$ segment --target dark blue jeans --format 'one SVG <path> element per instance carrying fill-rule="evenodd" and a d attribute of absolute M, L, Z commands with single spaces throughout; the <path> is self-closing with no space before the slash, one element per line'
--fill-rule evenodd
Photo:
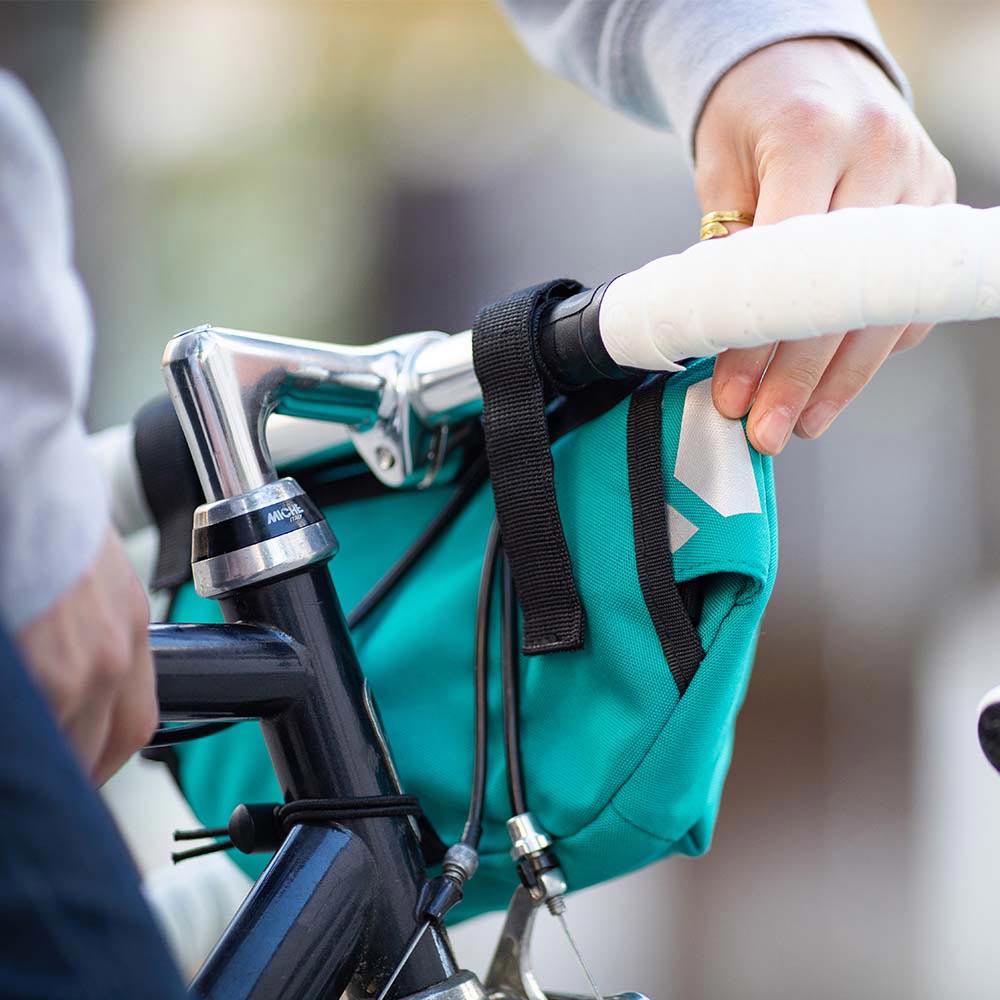
<path fill-rule="evenodd" d="M 9 639 L 0 630 L 0 999 L 5 1000 L 181 1000 L 185 994 L 177 972 L 140 891 L 138 874 L 107 811 L 91 787 Z"/>

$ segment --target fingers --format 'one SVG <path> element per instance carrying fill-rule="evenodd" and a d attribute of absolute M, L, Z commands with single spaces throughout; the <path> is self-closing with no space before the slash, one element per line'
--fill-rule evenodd
<path fill-rule="evenodd" d="M 799 437 L 820 437 L 849 402 L 855 398 L 891 353 L 919 343 L 930 331 L 927 326 L 869 329 L 800 345 L 781 344 L 764 375 L 748 419 L 748 436 L 760 451 L 777 455 L 787 442 L 792 428 Z M 908 195 L 904 192 L 905 179 L 917 173 L 920 150 L 913 136 L 895 127 L 891 120 L 877 115 L 868 123 L 872 156 L 852 160 L 833 187 L 828 210 L 852 207 L 874 207 L 906 200 L 927 204 L 935 202 L 935 185 L 928 181 Z M 791 212 L 800 194 L 790 196 L 779 184 L 775 199 L 769 198 L 771 187 L 764 183 L 757 218 L 767 221 Z M 814 187 L 813 211 L 821 211 L 822 187 Z M 947 190 L 949 170 L 943 169 L 938 187 Z M 821 185 L 830 179 L 819 171 L 811 183 Z"/>
<path fill-rule="evenodd" d="M 705 214 L 716 211 L 738 211 L 753 215 L 757 199 L 756 176 L 746 171 L 745 166 L 732 150 L 723 150 L 704 155 L 705 164 L 700 164 L 695 180 L 699 202 Z M 749 226 L 739 222 L 725 222 L 725 227 L 731 235 Z"/>
<path fill-rule="evenodd" d="M 89 698 L 81 704 L 76 712 L 63 723 L 65 734 L 70 743 L 75 749 L 88 774 L 93 777 L 96 772 L 96 764 L 103 755 L 111 728 L 112 718 L 113 695 L 107 694 L 103 703 Z"/>
<path fill-rule="evenodd" d="M 35 679 L 47 697 L 55 715 L 87 771 L 103 779 L 144 744 L 157 719 L 154 674 L 147 640 L 148 608 L 143 590 L 116 535 L 110 531 L 92 566 L 77 583 L 41 616 L 19 632 L 18 639 Z"/>
<path fill-rule="evenodd" d="M 746 413 L 775 347 L 771 345 L 758 348 L 725 351 L 718 357 L 712 383 L 715 404 L 720 413 L 731 418 L 742 418 Z M 699 184 L 699 195 L 704 212 L 719 211 L 743 211 L 752 216 L 756 194 L 736 162 L 728 168 L 711 172 L 706 181 L 703 176 Z M 749 226 L 743 223 L 726 221 L 725 226 L 731 236 Z"/>
<path fill-rule="evenodd" d="M 831 210 L 850 207 L 869 207 L 897 203 L 932 205 L 951 199 L 954 193 L 954 174 L 946 160 L 935 153 L 934 160 L 926 170 L 921 162 L 924 153 L 914 137 L 881 118 L 870 123 L 873 147 L 880 154 L 857 164 L 839 181 L 831 202 Z M 917 345 L 925 339 L 932 327 L 924 323 L 903 327 L 886 327 L 852 332 L 847 335 L 816 388 L 795 429 L 799 437 L 814 438 L 822 434 L 846 405 L 855 398 L 890 355 Z M 900 192 L 900 165 L 905 177 L 921 176 L 923 182 Z"/>
<path fill-rule="evenodd" d="M 826 213 L 830 208 L 832 196 L 840 178 L 839 159 L 804 155 L 789 156 L 787 151 L 771 158 L 769 165 L 762 167 L 759 198 L 755 214 L 755 226 L 772 224 L 797 215 Z"/>
<path fill-rule="evenodd" d="M 779 345 L 761 383 L 747 421 L 747 434 L 755 448 L 765 454 L 776 455 L 784 448 L 802 412 L 820 381 L 827 366 L 836 353 L 842 339 L 841 335 L 835 333 L 809 341 L 785 342 Z"/>
<path fill-rule="evenodd" d="M 800 437 L 815 438 L 821 435 L 839 414 L 861 391 L 892 352 L 901 335 L 898 327 L 879 327 L 848 333 L 841 341 L 835 354 L 822 374 L 796 424 L 795 433 Z"/>
<path fill-rule="evenodd" d="M 899 201 L 904 204 L 931 205 L 955 203 L 957 193 L 955 172 L 950 162 L 933 148 L 927 150 L 925 146 L 924 156 L 925 164 L 923 185 L 909 188 Z M 897 354 L 917 346 L 924 341 L 934 327 L 927 324 L 912 324 L 905 328 L 890 353 Z"/>
<path fill-rule="evenodd" d="M 826 365 L 836 352 L 840 337 L 836 336 L 812 341 L 782 344 L 775 350 L 769 347 L 724 352 L 717 361 L 713 381 L 713 397 L 720 412 L 730 418 L 742 418 L 754 404 L 747 428 L 751 443 L 765 454 L 777 454 L 783 448 Z M 838 179 L 835 160 L 810 157 L 789 158 L 779 155 L 770 158 L 763 169 L 754 225 L 767 225 L 798 214 L 818 214 L 827 212 Z"/>
<path fill-rule="evenodd" d="M 732 419 L 739 419 L 746 415 L 774 351 L 774 344 L 762 347 L 725 351 L 717 357 L 712 383 L 713 399 L 716 407 L 722 415 Z"/>
<path fill-rule="evenodd" d="M 117 697 L 110 712 L 104 742 L 94 768 L 94 780 L 101 784 L 121 767 L 130 756 L 147 743 L 159 720 L 154 668 L 148 641 L 149 610 L 145 595 L 138 580 L 133 577 L 133 585 L 128 607 L 121 610 L 131 616 L 131 639 L 127 667 L 117 691 Z"/>
<path fill-rule="evenodd" d="M 795 435 L 805 438 L 817 438 L 822 434 L 850 401 L 857 396 L 907 332 L 908 327 L 886 327 L 862 331 L 852 331 L 845 336 L 814 389 L 794 428 Z M 881 142 L 884 156 L 859 163 L 839 180 L 831 199 L 830 211 L 851 207 L 876 207 L 900 201 L 900 179 L 886 164 L 888 159 L 903 160 L 913 152 L 906 149 L 906 137 L 886 129 L 874 129 L 873 141 Z"/>
<path fill-rule="evenodd" d="M 836 181 L 836 169 L 827 162 L 807 158 L 792 160 L 777 158 L 762 175 L 753 225 L 765 225 L 796 214 L 822 213 L 827 211 Z M 713 398 L 720 413 L 731 418 L 740 418 L 747 414 L 763 377 L 774 352 L 773 345 L 759 348 L 726 351 L 718 358 L 713 379 Z M 752 186 L 738 162 L 733 162 L 728 172 L 720 166 L 714 167 L 699 185 L 699 196 L 707 212 L 712 208 L 745 210 Z M 794 368 L 813 369 L 823 349 L 813 343 L 792 352 L 785 360 Z M 767 427 L 776 426 L 783 414 L 775 414 L 767 422 Z M 744 227 L 726 223 L 731 232 Z M 792 415 L 797 419 L 801 404 Z M 787 428 L 790 434 L 795 419 Z"/>
<path fill-rule="evenodd" d="M 707 101 L 695 133 L 696 181 L 703 210 L 755 208 L 755 225 L 768 225 L 799 214 L 818 214 L 846 207 L 905 203 L 932 204 L 955 199 L 955 175 L 885 73 L 859 46 L 833 39 L 816 38 L 775 43 L 747 57 L 723 75 Z M 819 435 L 891 352 L 918 344 L 927 334 L 926 326 L 906 329 L 867 331 L 825 338 L 822 342 L 778 346 L 773 355 L 766 349 L 728 352 L 718 358 L 712 387 L 717 408 L 727 417 L 747 416 L 748 435 L 760 449 L 773 454 L 782 448 L 793 427 L 806 436 Z"/>
<path fill-rule="evenodd" d="M 902 334 L 895 344 L 891 353 L 894 354 L 910 349 L 919 345 L 927 336 L 933 328 L 930 324 L 912 324 L 906 327 Z"/>

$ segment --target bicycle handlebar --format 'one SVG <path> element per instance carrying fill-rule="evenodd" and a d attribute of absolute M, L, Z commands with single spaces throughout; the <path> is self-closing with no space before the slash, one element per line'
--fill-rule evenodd
<path fill-rule="evenodd" d="M 681 360 L 722 351 L 875 326 L 969 320 L 1000 316 L 1000 210 L 951 205 L 931 208 L 908 206 L 844 210 L 747 230 L 727 239 L 702 242 L 677 255 L 662 258 L 557 305 L 541 320 L 539 347 L 544 365 L 566 388 L 641 371 L 679 370 Z M 249 489 L 274 476 L 262 426 L 271 411 L 342 421 L 366 462 L 390 485 L 413 484 L 421 474 L 420 464 L 436 429 L 477 411 L 480 393 L 473 370 L 471 334 L 413 334 L 366 348 L 354 349 L 200 327 L 171 341 L 163 360 L 209 500 Z"/>
<path fill-rule="evenodd" d="M 747 229 L 728 239 L 701 242 L 676 255 L 664 257 L 556 304 L 540 321 L 539 350 L 545 367 L 563 386 L 573 389 L 601 379 L 624 377 L 637 371 L 677 371 L 684 359 L 714 355 L 728 349 L 751 347 L 879 326 L 973 320 L 1000 316 L 1000 208 L 976 209 L 961 205 L 926 207 L 900 205 L 798 217 L 770 226 Z M 471 338 L 464 333 L 451 338 L 452 367 L 471 372 Z M 431 368 L 444 345 L 428 344 L 424 366 Z"/>
<path fill-rule="evenodd" d="M 798 217 L 770 226 L 748 229 L 730 238 L 699 243 L 678 255 L 659 259 L 612 282 L 604 295 L 600 316 L 601 337 L 608 354 L 619 366 L 667 371 L 680 359 L 717 354 L 721 351 L 880 326 L 982 319 L 1000 315 L 1000 208 L 981 210 L 959 205 L 931 207 L 901 206 L 836 211 L 827 215 Z"/>

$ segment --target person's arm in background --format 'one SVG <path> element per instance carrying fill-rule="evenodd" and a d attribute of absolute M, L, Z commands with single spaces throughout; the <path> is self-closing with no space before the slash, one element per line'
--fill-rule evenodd
<path fill-rule="evenodd" d="M 61 161 L 52 136 L 32 99 L 14 78 L 0 70 L 0 417 L 0 511 L 0 625 L 15 637 L 58 719 L 92 776 L 102 781 L 146 741 L 157 720 L 154 679 L 146 632 L 148 608 L 142 588 L 109 524 L 108 499 L 87 445 L 82 416 L 88 384 L 92 335 L 89 305 L 72 261 L 70 210 Z"/>
<path fill-rule="evenodd" d="M 955 200 L 955 178 L 950 165 L 934 146 L 908 104 L 908 84 L 884 44 L 863 0 L 503 0 L 528 49 L 543 63 L 618 108 L 660 127 L 672 127 L 694 167 L 696 188 L 703 211 L 740 210 L 755 213 L 755 225 L 847 207 L 902 203 L 933 204 Z M 850 332 L 802 342 L 767 348 L 724 352 L 718 360 L 712 388 L 718 409 L 728 417 L 748 416 L 748 434 L 759 451 L 780 453 L 793 430 L 802 437 L 818 437 L 892 353 L 919 343 L 928 333 L 927 326 Z"/>

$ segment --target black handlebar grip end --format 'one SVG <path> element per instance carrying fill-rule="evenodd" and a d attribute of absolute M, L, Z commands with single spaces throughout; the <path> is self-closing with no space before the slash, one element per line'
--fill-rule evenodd
<path fill-rule="evenodd" d="M 611 357 L 601 338 L 599 320 L 600 308 L 606 290 L 612 282 L 606 282 L 596 288 L 584 290 L 553 305 L 541 316 L 537 344 L 540 359 L 549 377 L 562 392 L 572 391 L 600 381 L 625 379 L 635 373 L 621 367 Z"/>
<path fill-rule="evenodd" d="M 151 584 L 152 589 L 173 590 L 191 577 L 191 558 L 192 517 L 195 509 L 204 502 L 204 494 L 184 434 L 169 397 L 164 393 L 143 406 L 134 418 L 134 454 L 144 494 L 159 533 L 159 550 Z"/>

